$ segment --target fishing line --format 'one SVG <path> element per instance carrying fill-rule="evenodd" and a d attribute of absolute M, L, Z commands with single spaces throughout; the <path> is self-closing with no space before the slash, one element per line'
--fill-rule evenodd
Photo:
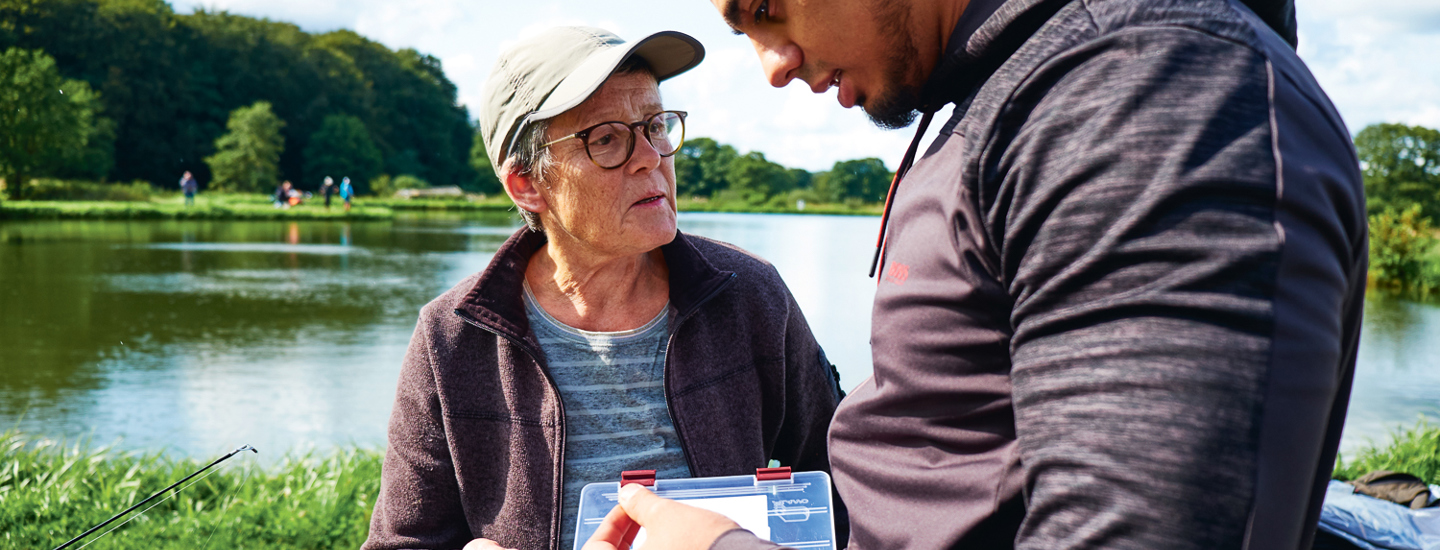
<path fill-rule="evenodd" d="M 211 533 L 207 538 L 200 550 L 206 550 L 215 533 L 218 529 L 227 513 L 233 503 L 233 499 L 230 504 L 224 507 L 221 512 L 220 518 L 217 519 Z M 237 496 L 247 483 L 252 474 L 252 468 L 246 468 L 244 478 L 243 476 L 241 483 L 231 492 Z"/>
<path fill-rule="evenodd" d="M 212 475 L 215 471 L 212 471 L 173 492 L 170 495 L 163 498 L 141 511 L 80 546 L 75 550 L 82 550 L 86 547 L 103 538 L 112 532 L 122 527 L 137 518 L 142 516 L 151 509 L 169 500 L 182 491 Z"/>
<path fill-rule="evenodd" d="M 138 503 L 95 526 L 65 543 L 55 548 L 54 550 L 62 550 L 100 529 L 151 501 L 163 494 L 198 476 L 235 455 L 247 450 L 258 454 L 258 450 L 249 445 L 245 445 L 229 453 L 182 479 L 155 493 Z M 193 482 L 173 492 L 168 496 L 152 505 L 140 513 L 130 518 L 80 547 L 82 549 L 150 510 L 155 506 L 173 497 L 180 492 L 215 472 L 211 471 Z"/>

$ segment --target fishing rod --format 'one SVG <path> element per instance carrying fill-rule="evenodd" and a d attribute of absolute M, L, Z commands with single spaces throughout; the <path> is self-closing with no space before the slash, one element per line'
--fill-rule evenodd
<path fill-rule="evenodd" d="M 135 510 L 154 499 L 235 455 L 248 450 L 258 454 L 258 450 L 247 444 L 221 457 L 208 465 L 167 487 L 155 493 L 136 504 L 79 535 L 67 542 L 55 548 L 54 550 L 62 550 L 100 529 Z"/>

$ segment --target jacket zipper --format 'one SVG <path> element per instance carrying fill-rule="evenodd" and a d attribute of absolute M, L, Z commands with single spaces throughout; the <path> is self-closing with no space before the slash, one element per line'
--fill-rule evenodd
<path fill-rule="evenodd" d="M 677 319 L 676 324 L 671 330 L 671 334 L 667 342 L 665 363 L 662 376 L 664 380 L 663 385 L 667 409 L 676 433 L 677 440 L 692 476 L 698 475 L 691 453 L 686 448 L 685 442 L 680 423 L 675 412 L 673 401 L 671 397 L 672 392 L 670 371 L 671 357 L 670 351 L 681 326 L 690 318 L 706 303 L 712 299 L 729 286 L 735 280 L 736 276 L 733 272 L 729 278 L 700 300 L 689 311 Z"/>
<path fill-rule="evenodd" d="M 552 515 L 551 550 L 559 550 L 560 546 L 559 534 L 564 526 L 560 526 L 563 503 L 564 471 L 564 460 L 567 442 L 567 435 L 565 407 L 563 399 L 559 399 L 558 385 L 549 372 L 547 366 L 543 364 L 526 344 L 490 328 L 472 318 L 467 314 L 457 311 L 460 317 L 473 326 L 503 338 L 522 350 L 539 366 L 548 384 L 555 393 L 559 407 L 559 457 L 555 464 L 558 470 L 555 490 L 552 500 Z"/>

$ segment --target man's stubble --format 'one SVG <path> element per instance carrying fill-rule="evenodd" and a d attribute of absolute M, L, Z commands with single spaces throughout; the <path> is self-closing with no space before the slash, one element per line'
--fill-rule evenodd
<path fill-rule="evenodd" d="M 863 104 L 864 111 L 875 125 L 888 129 L 899 129 L 907 127 L 915 120 L 920 103 L 920 91 L 924 78 L 918 65 L 919 51 L 910 33 L 911 8 L 908 2 L 901 0 L 876 0 L 871 3 L 870 9 L 887 44 L 886 66 L 884 70 L 887 87 L 877 95 L 866 100 Z"/>

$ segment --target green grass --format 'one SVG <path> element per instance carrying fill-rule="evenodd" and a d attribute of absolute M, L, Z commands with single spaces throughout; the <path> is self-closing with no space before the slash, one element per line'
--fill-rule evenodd
<path fill-rule="evenodd" d="M 1395 431 L 1387 447 L 1373 446 L 1362 449 L 1353 458 L 1339 457 L 1332 477 L 1346 481 L 1352 480 L 1370 471 L 1383 470 L 1408 473 L 1417 476 L 1429 484 L 1440 484 L 1440 426 L 1432 426 L 1423 416 L 1415 426 Z"/>
<path fill-rule="evenodd" d="M 377 450 L 347 450 L 320 456 L 287 457 L 272 467 L 255 467 L 253 455 L 237 456 L 211 470 L 212 474 L 91 545 L 90 549 L 153 548 L 163 549 L 240 548 L 299 549 L 358 548 L 368 534 L 368 522 L 379 487 L 382 454 Z M 108 447 L 69 446 L 8 431 L 0 437 L 0 548 L 53 548 L 210 462 L 166 459 L 160 455 L 120 452 Z"/>
<path fill-rule="evenodd" d="M 195 205 L 187 208 L 179 196 L 146 201 L 113 202 L 107 201 L 0 201 L 0 220 L 41 219 L 207 219 L 262 220 L 317 219 L 381 220 L 394 218 L 394 212 L 389 208 L 357 202 L 355 207 L 347 214 L 339 203 L 327 210 L 318 202 L 285 209 L 274 208 L 266 195 L 220 195 L 198 196 Z"/>

